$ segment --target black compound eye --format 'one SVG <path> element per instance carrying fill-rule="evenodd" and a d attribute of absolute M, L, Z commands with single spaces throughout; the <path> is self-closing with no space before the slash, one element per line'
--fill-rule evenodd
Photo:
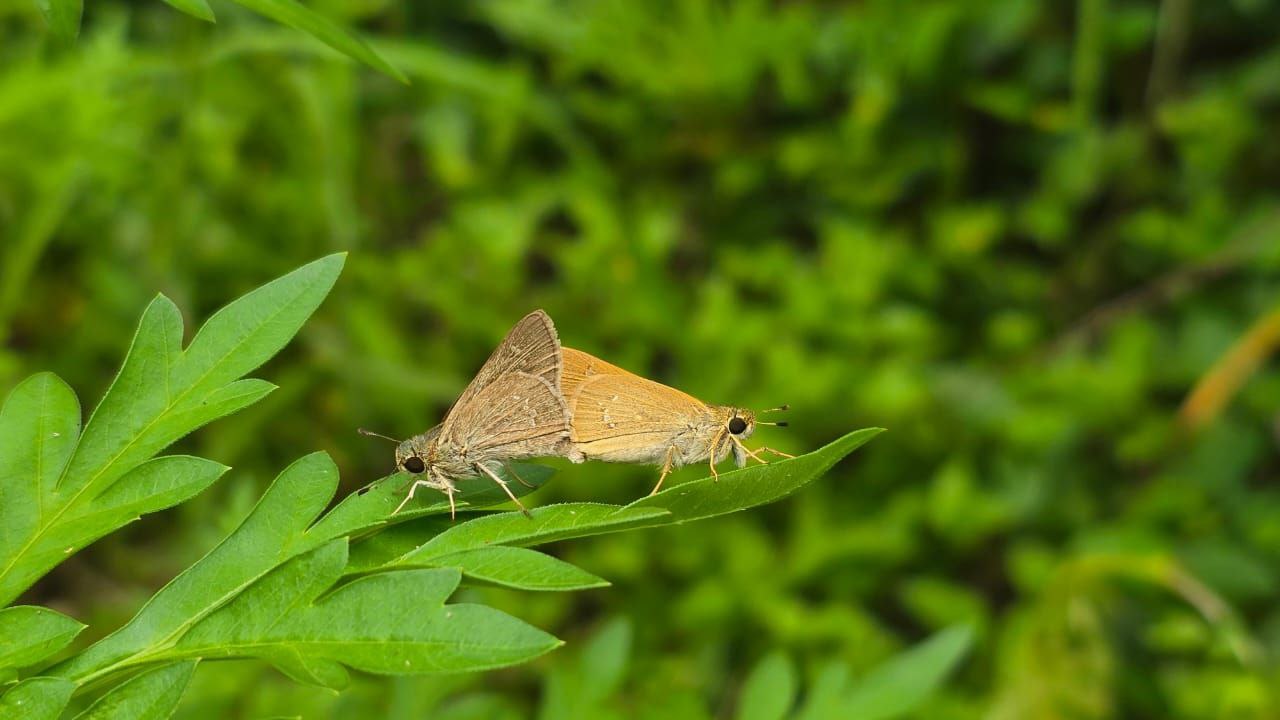
<path fill-rule="evenodd" d="M 405 459 L 402 464 L 405 470 L 413 474 L 421 474 L 426 468 L 424 461 L 420 458 L 416 456 L 412 456 Z"/>
<path fill-rule="evenodd" d="M 728 424 L 728 428 L 729 432 L 735 435 L 739 435 L 746 429 L 747 425 L 746 421 L 740 417 L 733 417 Z"/>

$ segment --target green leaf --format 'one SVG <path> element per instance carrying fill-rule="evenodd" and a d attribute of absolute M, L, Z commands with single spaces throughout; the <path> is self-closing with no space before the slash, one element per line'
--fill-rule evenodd
<path fill-rule="evenodd" d="M 71 618 L 46 608 L 33 606 L 16 606 L 0 610 L 0 681 L 13 677 L 12 671 L 38 663 L 63 648 L 81 632 L 85 626 Z"/>
<path fill-rule="evenodd" d="M 338 51 L 408 85 L 408 80 L 399 70 L 390 64 L 361 39 L 338 24 L 298 3 L 294 0 L 234 0 L 239 4 L 283 24 L 305 32 Z"/>
<path fill-rule="evenodd" d="M 54 670 L 57 675 L 86 683 L 147 663 L 174 658 L 173 649 L 185 634 L 220 608 L 226 606 L 281 564 L 354 532 L 383 525 L 398 504 L 404 478 L 393 476 L 377 483 L 367 492 L 351 495 L 317 522 L 317 518 L 331 500 L 338 485 L 338 471 L 325 453 L 315 453 L 297 460 L 279 475 L 243 523 L 229 537 L 158 592 L 128 624 Z M 277 655 L 269 659 L 290 675 L 312 683 L 333 687 L 346 683 L 346 670 L 326 657 Z M 532 470 L 535 466 L 520 467 L 521 477 L 540 482 L 552 473 L 551 469 Z M 496 501 L 501 490 L 487 495 Z"/>
<path fill-rule="evenodd" d="M 171 716 L 182 696 L 195 670 L 196 662 L 189 661 L 175 663 L 149 670 L 121 684 L 102 696 L 83 712 L 76 716 L 76 720 L 165 720 Z"/>
<path fill-rule="evenodd" d="M 722 473 L 718 482 L 711 478 L 685 483 L 625 506 L 590 503 L 572 503 L 532 508 L 532 519 L 520 513 L 494 513 L 459 523 L 440 533 L 438 520 L 428 519 L 406 524 L 396 533 L 394 542 L 376 542 L 366 549 L 357 544 L 352 572 L 363 572 L 382 566 L 429 565 L 440 558 L 461 551 L 498 545 L 525 546 L 628 529 L 657 526 L 717 516 L 753 507 L 785 497 L 824 474 L 829 468 L 883 430 L 873 428 L 855 431 L 811 453 L 791 459 Z"/>
<path fill-rule="evenodd" d="M 956 626 L 940 632 L 924 642 L 900 654 L 878 667 L 858 683 L 844 699 L 840 716 L 875 720 L 900 716 L 914 709 L 938 688 L 967 652 L 972 640 L 972 629 L 966 626 Z"/>
<path fill-rule="evenodd" d="M 216 21 L 215 15 L 205 0 L 163 0 L 168 4 L 177 9 L 198 19 L 212 23 Z"/>
<path fill-rule="evenodd" d="M 20 718 L 24 720 L 57 720 L 68 703 L 75 688 L 75 684 L 62 678 L 48 677 L 34 677 L 25 680 L 12 687 L 0 697 L 0 718 Z"/>
<path fill-rule="evenodd" d="M 189 499 L 209 486 L 227 470 L 225 466 L 205 459 L 188 456 L 168 456 L 149 460 L 127 474 L 91 502 L 69 510 L 55 522 L 26 550 L 28 561 L 39 567 L 53 567 L 75 550 L 137 519 L 142 515 L 167 508 Z"/>
<path fill-rule="evenodd" d="M 147 461 L 129 473 L 96 498 L 92 506 L 81 508 L 67 516 L 68 533 L 73 533 L 78 527 L 92 530 L 103 527 L 118 527 L 143 515 L 165 509 L 181 503 L 200 493 L 220 477 L 229 468 L 213 461 L 191 456 L 166 456 Z"/>
<path fill-rule="evenodd" d="M 160 590 L 129 623 L 55 670 L 56 674 L 83 682 L 157 658 L 188 629 L 283 562 L 330 539 L 309 536 L 306 529 L 330 501 L 338 483 L 337 468 L 325 453 L 314 453 L 294 462 L 279 475 L 240 527 L 204 557 Z"/>
<path fill-rule="evenodd" d="M 795 720 L 823 720 L 839 716 L 841 704 L 849 684 L 851 672 L 847 663 L 840 661 L 830 661 L 819 670 L 816 678 L 806 694 L 806 699 L 801 709 L 797 715 Z"/>
<path fill-rule="evenodd" d="M 749 467 L 719 474 L 719 480 L 709 477 L 680 484 L 632 503 L 627 508 L 662 508 L 670 513 L 670 522 L 682 523 L 722 515 L 773 502 L 788 496 L 822 475 L 837 462 L 882 432 L 882 428 L 869 428 L 852 432 L 820 449 L 797 457 Z"/>
<path fill-rule="evenodd" d="M 448 501 L 440 494 L 421 493 L 396 516 L 391 515 L 400 505 L 413 479 L 405 473 L 397 473 L 376 481 L 363 491 L 351 494 L 342 501 L 318 523 L 315 532 L 329 538 L 347 535 L 356 535 L 387 525 L 391 520 L 404 525 L 410 519 L 449 512 Z M 457 483 L 459 492 L 456 499 L 459 508 L 488 506 L 508 502 L 506 494 L 489 478 L 465 478 Z M 533 492 L 556 472 L 551 468 L 536 464 L 513 463 L 520 478 L 533 487 L 512 481 L 509 486 L 517 497 Z M 443 529 L 453 523 L 433 520 L 428 524 Z M 515 480 L 504 467 L 498 474 L 510 481 Z M 388 534 L 383 532 L 374 537 L 382 538 Z"/>
<path fill-rule="evenodd" d="M 616 618 L 605 625 L 583 646 L 576 661 L 558 663 L 546 677 L 541 702 L 537 716 L 539 720 L 572 720 L 576 718 L 610 717 L 602 705 L 620 686 L 629 660 L 632 636 L 632 625 L 624 618 Z"/>
<path fill-rule="evenodd" d="M 532 508 L 530 518 L 518 512 L 492 514 L 457 524 L 399 559 L 394 564 L 404 565 L 427 564 L 438 558 L 461 551 L 502 544 L 521 546 L 537 544 L 653 524 L 655 520 L 665 518 L 667 514 L 664 510 L 647 508 L 633 509 L 599 503 L 568 503 Z"/>
<path fill-rule="evenodd" d="M 83 0 L 36 0 L 36 4 L 45 20 L 52 35 L 60 41 L 67 42 L 74 41 L 78 35 L 83 11 Z"/>
<path fill-rule="evenodd" d="M 205 658 L 256 657 L 271 662 L 295 679 L 337 688 L 345 684 L 345 674 L 334 671 L 340 665 L 379 674 L 409 674 L 482 670 L 526 661 L 555 648 L 560 642 L 544 632 L 493 609 L 476 605 L 444 605 L 460 581 L 460 574 L 454 569 L 430 569 L 387 572 L 360 578 L 317 600 L 318 596 L 340 578 L 347 560 L 345 539 L 337 540 L 288 562 L 192 629 L 175 647 L 174 655 Z"/>
<path fill-rule="evenodd" d="M 739 699 L 737 715 L 738 720 L 782 720 L 790 709 L 795 697 L 797 681 L 794 668 L 788 657 L 779 651 L 767 656 L 757 664 L 746 679 Z"/>
<path fill-rule="evenodd" d="M 57 480 L 75 448 L 80 429 L 80 408 L 74 392 L 53 373 L 40 373 L 23 381 L 11 391 L 0 412 L 0 563 L 13 564 L 25 544 L 36 535 L 53 509 L 51 500 Z M 0 593 L 0 604 L 8 604 L 18 593 Z"/>
<path fill-rule="evenodd" d="M 615 618 L 604 625 L 583 648 L 578 671 L 584 682 L 582 692 L 583 697 L 594 702 L 599 702 L 612 695 L 621 685 L 630 659 L 633 631 L 631 622 L 625 618 Z"/>
<path fill-rule="evenodd" d="M 147 307 L 121 369 L 81 434 L 78 408 L 73 392 L 52 374 L 37 375 L 16 387 L 0 412 L 0 604 L 7 603 L 71 553 L 139 516 L 183 501 L 213 482 L 223 468 L 191 457 L 147 461 L 166 446 L 204 424 L 256 402 L 273 389 L 268 382 L 238 379 L 267 361 L 287 343 L 328 293 L 343 265 L 342 254 L 320 259 L 253 291 L 213 314 L 184 352 L 181 347 L 183 327 L 179 310 L 161 295 Z"/>
<path fill-rule="evenodd" d="M 458 552 L 430 561 L 431 566 L 456 568 L 470 578 L 516 589 L 539 591 L 565 591 L 604 587 L 610 585 L 607 581 L 560 559 L 532 550 L 516 547 L 495 546 Z"/>

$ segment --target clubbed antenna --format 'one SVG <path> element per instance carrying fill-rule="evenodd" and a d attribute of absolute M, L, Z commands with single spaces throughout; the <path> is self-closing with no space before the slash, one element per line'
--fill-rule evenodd
<path fill-rule="evenodd" d="M 394 438 L 362 428 L 358 428 L 357 431 L 361 435 L 385 439 L 398 444 L 403 442 Z"/>
<path fill-rule="evenodd" d="M 776 412 L 781 412 L 789 410 L 789 404 L 784 404 L 780 406 L 760 411 L 760 414 Z M 788 427 L 789 423 L 786 421 L 769 422 L 757 420 L 757 424 L 781 427 Z"/>

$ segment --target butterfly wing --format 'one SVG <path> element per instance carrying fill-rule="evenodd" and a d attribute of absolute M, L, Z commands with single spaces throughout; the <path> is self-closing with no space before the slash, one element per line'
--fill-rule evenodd
<path fill-rule="evenodd" d="M 464 406 L 461 402 L 450 415 L 459 417 L 449 437 L 452 447 L 463 449 L 469 462 L 543 457 L 562 454 L 569 436 L 569 416 L 564 398 L 545 377 L 519 371 L 504 374 L 475 393 Z"/>
<path fill-rule="evenodd" d="M 562 364 L 560 343 L 552 321 L 543 310 L 535 310 L 524 317 L 515 325 L 486 361 L 447 414 L 442 424 L 442 433 L 447 436 L 458 436 L 455 427 L 461 409 L 473 406 L 482 391 L 505 375 L 520 372 L 543 379 L 557 394 L 561 381 Z"/>
<path fill-rule="evenodd" d="M 580 386 L 588 379 L 597 375 L 635 376 L 634 374 L 577 349 L 566 347 L 562 349 L 563 367 L 561 386 L 566 399 L 571 399 Z"/>
<path fill-rule="evenodd" d="M 568 400 L 570 410 L 572 437 L 576 447 L 589 458 L 625 462 L 658 462 L 677 437 L 702 422 L 709 410 L 704 403 L 683 392 L 625 371 L 592 358 L 594 370 L 575 386 Z"/>

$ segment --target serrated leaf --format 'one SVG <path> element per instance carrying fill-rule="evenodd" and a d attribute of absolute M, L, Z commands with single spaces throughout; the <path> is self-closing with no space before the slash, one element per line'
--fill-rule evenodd
<path fill-rule="evenodd" d="M 540 552 L 520 547 L 494 546 L 458 552 L 430 561 L 431 566 L 456 568 L 470 578 L 510 588 L 537 591 L 569 591 L 609 586 L 607 581 L 567 562 Z"/>
<path fill-rule="evenodd" d="M 34 606 L 16 606 L 0 610 L 0 680 L 4 679 L 6 672 L 22 668 L 38 663 L 62 649 L 84 629 L 84 625 L 65 615 L 46 608 Z"/>
<path fill-rule="evenodd" d="M 879 666 L 863 679 L 846 695 L 841 708 L 841 716 L 877 720 L 900 716 L 914 709 L 938 687 L 965 655 L 972 641 L 972 629 L 965 626 L 956 626 L 940 632 L 916 646 L 902 653 Z"/>
<path fill-rule="evenodd" d="M 174 655 L 208 658 L 229 657 L 256 657 L 275 663 L 299 681 L 334 683 L 315 672 L 297 673 L 298 662 L 322 661 L 380 674 L 408 674 L 481 670 L 523 662 L 546 652 L 560 644 L 554 637 L 496 610 L 478 605 L 444 605 L 460 581 L 460 574 L 454 569 L 430 569 L 387 572 L 356 579 L 318 600 L 317 596 L 340 578 L 347 561 L 345 539 L 337 540 L 288 562 L 196 626 L 174 647 Z"/>
<path fill-rule="evenodd" d="M 215 15 L 205 0 L 163 0 L 168 4 L 177 9 L 198 19 L 211 23 L 216 22 Z"/>
<path fill-rule="evenodd" d="M 784 653 L 776 652 L 767 656 L 756 665 L 746 679 L 739 698 L 737 716 L 738 720 L 781 720 L 786 716 L 794 701 L 796 690 L 796 679 L 794 667 L 788 657 Z"/>
<path fill-rule="evenodd" d="M 238 4 L 310 35 L 338 51 L 407 84 L 408 80 L 400 71 L 389 63 L 360 38 L 333 21 L 313 11 L 293 0 L 234 0 Z"/>
<path fill-rule="evenodd" d="M 12 687 L 0 697 L 0 718 L 20 718 L 24 720 L 57 720 L 68 703 L 75 688 L 75 684 L 62 678 L 48 677 L 34 677 L 25 680 Z"/>
<path fill-rule="evenodd" d="M 36 4 L 45 20 L 52 35 L 59 40 L 65 42 L 74 41 L 78 35 L 83 11 L 83 0 L 36 0 Z"/>
<path fill-rule="evenodd" d="M 136 517 L 189 497 L 209 481 L 210 466 L 192 469 L 170 488 L 144 476 L 112 497 L 113 487 L 130 476 L 160 450 L 203 424 L 260 400 L 273 386 L 260 380 L 239 380 L 240 376 L 258 367 L 286 344 L 329 292 L 343 264 L 343 255 L 320 259 L 259 288 L 221 309 L 202 327 L 185 352 L 181 347 L 183 328 L 180 313 L 170 300 L 160 295 L 146 308 L 122 368 L 80 434 L 79 410 L 71 391 L 53 375 L 37 375 L 13 390 L 0 420 L 0 604 L 9 602 L 69 554 Z M 109 512 L 96 503 L 101 497 L 132 503 Z M 147 500 L 136 493 L 149 486 L 157 492 Z"/>
<path fill-rule="evenodd" d="M 194 661 L 173 663 L 146 671 L 114 688 L 95 701 L 88 709 L 76 716 L 76 720 L 165 720 L 171 716 L 186 689 L 196 666 Z"/>

